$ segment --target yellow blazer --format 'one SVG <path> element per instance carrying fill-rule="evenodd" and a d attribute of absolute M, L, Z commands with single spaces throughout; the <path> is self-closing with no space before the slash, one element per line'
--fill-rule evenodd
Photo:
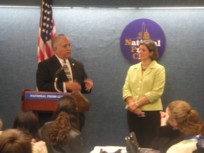
<path fill-rule="evenodd" d="M 161 97 L 163 93 L 165 85 L 165 67 L 159 64 L 154 60 L 153 60 L 146 70 L 142 72 L 141 62 L 130 67 L 127 73 L 127 74 L 123 88 L 123 100 L 124 100 L 128 97 L 133 97 L 135 101 L 136 101 L 145 96 L 147 97 L 150 103 L 147 104 L 142 106 L 141 109 L 144 111 L 149 111 L 162 110 L 163 108 Z"/>

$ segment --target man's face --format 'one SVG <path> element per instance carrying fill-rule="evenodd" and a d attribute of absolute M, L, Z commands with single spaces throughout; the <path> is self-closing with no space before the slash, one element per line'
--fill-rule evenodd
<path fill-rule="evenodd" d="M 62 59 L 66 59 L 70 57 L 71 55 L 71 44 L 67 37 L 65 36 L 61 36 L 59 39 L 57 44 L 56 47 L 53 48 L 54 53 L 60 58 Z"/>

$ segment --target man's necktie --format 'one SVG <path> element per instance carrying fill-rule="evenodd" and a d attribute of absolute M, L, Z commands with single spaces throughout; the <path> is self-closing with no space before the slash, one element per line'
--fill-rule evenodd
<path fill-rule="evenodd" d="M 71 73 L 66 63 L 66 60 L 63 60 L 63 68 L 67 77 L 69 81 L 72 81 L 73 80 L 72 77 Z"/>

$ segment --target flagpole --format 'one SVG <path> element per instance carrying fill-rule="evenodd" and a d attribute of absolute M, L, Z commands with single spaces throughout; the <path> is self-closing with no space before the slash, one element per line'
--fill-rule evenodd
<path fill-rule="evenodd" d="M 40 21 L 40 27 L 42 27 L 42 18 L 43 12 L 42 7 L 43 9 L 42 5 L 43 7 L 44 0 L 42 0 L 41 3 L 41 8 Z"/>

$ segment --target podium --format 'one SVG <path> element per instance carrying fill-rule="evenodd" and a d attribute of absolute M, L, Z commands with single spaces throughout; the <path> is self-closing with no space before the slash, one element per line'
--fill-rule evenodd
<path fill-rule="evenodd" d="M 80 92 L 76 92 L 72 94 L 65 93 L 51 92 L 41 92 L 29 90 L 23 90 L 22 93 L 22 110 L 25 111 L 36 111 L 51 112 L 55 111 L 57 107 L 57 100 L 62 97 L 68 95 L 72 96 L 75 100 L 77 105 L 77 111 L 80 112 L 85 112 L 89 110 L 89 102 Z"/>

